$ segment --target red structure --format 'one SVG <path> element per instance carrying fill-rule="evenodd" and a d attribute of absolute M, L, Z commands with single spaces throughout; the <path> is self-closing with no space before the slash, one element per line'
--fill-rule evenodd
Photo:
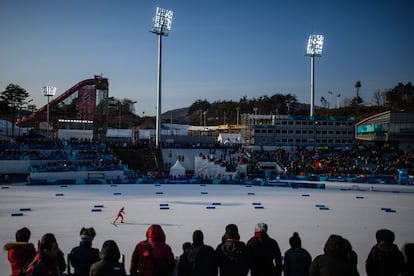
<path fill-rule="evenodd" d="M 107 128 L 108 112 L 108 79 L 101 76 L 94 76 L 94 78 L 81 81 L 66 91 L 49 102 L 49 113 L 51 126 L 55 131 L 58 127 L 58 123 L 59 119 L 78 121 L 89 121 L 93 122 L 94 135 L 100 133 L 105 133 Z M 39 129 L 41 123 L 47 121 L 47 104 L 28 116 L 22 118 L 17 121 L 17 124 L 21 126 L 31 126 L 37 129 Z"/>

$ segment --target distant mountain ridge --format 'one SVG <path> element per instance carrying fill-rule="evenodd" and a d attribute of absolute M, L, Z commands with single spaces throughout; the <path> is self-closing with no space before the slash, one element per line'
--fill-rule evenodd
<path fill-rule="evenodd" d="M 167 122 L 171 122 L 172 119 L 172 123 L 181 124 L 188 124 L 190 123 L 190 119 L 188 115 L 188 113 L 189 107 L 185 107 L 183 108 L 179 108 L 164 112 L 161 116 L 161 120 L 163 123 Z"/>

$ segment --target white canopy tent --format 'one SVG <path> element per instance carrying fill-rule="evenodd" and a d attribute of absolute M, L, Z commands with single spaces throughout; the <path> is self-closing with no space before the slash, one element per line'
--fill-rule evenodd
<path fill-rule="evenodd" d="M 180 162 L 178 159 L 175 164 L 170 168 L 170 177 L 176 178 L 185 176 L 186 175 L 186 171 L 184 167 Z"/>
<path fill-rule="evenodd" d="M 228 145 L 238 144 L 242 144 L 246 143 L 244 138 L 243 137 L 240 133 L 222 133 L 218 135 L 217 141 L 220 143 Z"/>

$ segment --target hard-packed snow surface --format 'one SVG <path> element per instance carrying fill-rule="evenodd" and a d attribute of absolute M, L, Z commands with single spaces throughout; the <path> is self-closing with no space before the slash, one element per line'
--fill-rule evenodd
<path fill-rule="evenodd" d="M 166 233 L 167 241 L 177 257 L 182 253 L 182 244 L 187 241 L 191 241 L 193 231 L 199 229 L 204 232 L 205 243 L 215 247 L 219 244 L 227 224 L 232 223 L 238 224 L 241 240 L 246 242 L 253 235 L 255 225 L 259 222 L 266 222 L 269 226 L 268 234 L 277 240 L 283 254 L 289 247 L 288 240 L 294 231 L 298 232 L 302 239 L 302 244 L 311 254 L 313 258 L 322 253 L 325 242 L 330 234 L 338 234 L 348 239 L 358 255 L 358 267 L 361 275 L 365 275 L 365 261 L 370 249 L 375 243 L 375 232 L 381 228 L 391 229 L 396 235 L 396 244 L 400 247 L 407 242 L 414 242 L 414 187 L 375 185 L 332 184 L 327 184 L 326 190 L 233 185 L 157 185 L 151 184 L 129 185 L 96 185 L 30 186 L 18 185 L 2 186 L 0 192 L 0 212 L 1 222 L 0 240 L 2 245 L 15 239 L 15 231 L 24 226 L 28 227 L 32 233 L 31 241 L 36 244 L 44 233 L 51 232 L 56 235 L 59 245 L 65 255 L 80 242 L 79 232 L 82 227 L 94 227 L 97 233 L 92 246 L 100 249 L 105 240 L 112 239 L 116 241 L 125 257 L 125 265 L 128 272 L 131 254 L 137 242 L 144 239 L 147 228 L 152 224 L 160 224 Z M 10 270 L 6 252 L 2 251 L 0 259 L 0 275 L 8 275 Z M 112 222 L 117 211 L 125 205 L 125 224 L 112 225 Z M 326 208 L 318 208 L 321 204 Z"/>

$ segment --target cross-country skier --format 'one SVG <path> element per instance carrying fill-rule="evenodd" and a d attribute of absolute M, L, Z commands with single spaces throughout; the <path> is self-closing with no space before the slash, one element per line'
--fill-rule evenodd
<path fill-rule="evenodd" d="M 121 219 L 121 223 L 124 223 L 124 218 L 123 214 L 125 214 L 125 207 L 122 207 L 118 212 L 114 221 L 113 224 L 115 224 L 120 217 Z"/>

